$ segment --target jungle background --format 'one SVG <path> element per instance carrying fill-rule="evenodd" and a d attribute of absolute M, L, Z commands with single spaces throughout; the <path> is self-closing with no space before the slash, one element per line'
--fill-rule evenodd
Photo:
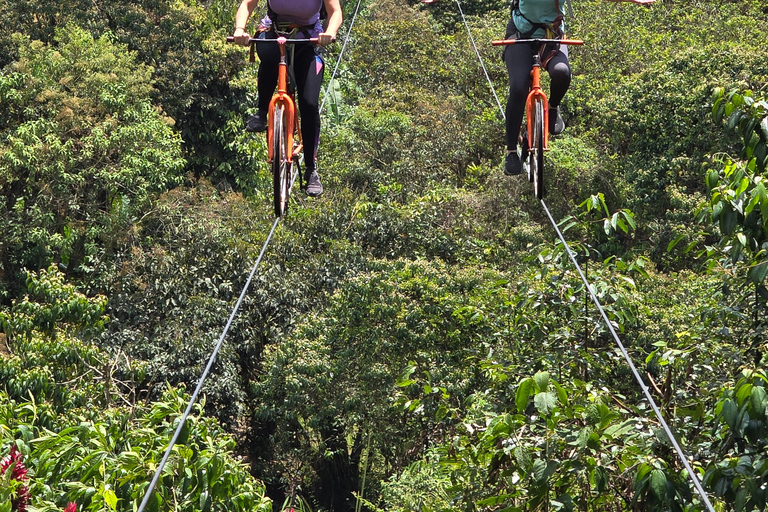
<path fill-rule="evenodd" d="M 295 193 L 289 213 L 279 226 L 147 510 L 302 510 L 357 511 L 705 510 L 693 486 L 525 179 L 502 176 L 503 120 L 455 1 L 364 0 L 350 31 L 357 2 L 343 2 L 346 18 L 338 43 L 327 50 L 327 80 L 348 37 L 337 79 L 326 97 L 319 163 L 326 193 L 317 200 Z M 237 5 L 234 1 L 108 0 L 0 0 L 0 374 L 0 510 L 38 510 L 136 510 L 272 224 L 271 183 L 263 137 L 243 132 L 256 106 L 256 72 L 244 49 L 225 44 Z M 568 33 L 587 42 L 570 53 L 574 79 L 562 107 L 568 130 L 553 139 L 547 158 L 547 204 L 718 511 L 765 510 L 768 497 L 767 349 L 768 199 L 766 176 L 768 132 L 768 8 L 763 0 L 661 1 L 650 7 L 588 0 L 574 3 Z M 503 38 L 509 7 L 501 0 L 467 0 L 460 4 L 498 97 L 505 102 L 507 73 L 491 40 Z"/>

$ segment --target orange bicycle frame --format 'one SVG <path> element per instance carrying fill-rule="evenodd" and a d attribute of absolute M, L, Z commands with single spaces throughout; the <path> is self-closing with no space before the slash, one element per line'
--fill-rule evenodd
<path fill-rule="evenodd" d="M 287 142 L 289 148 L 293 149 L 293 132 L 296 115 L 296 106 L 291 96 L 288 92 L 288 66 L 285 56 L 285 37 L 277 37 L 277 43 L 280 48 L 280 64 L 278 65 L 277 82 L 277 90 L 269 103 L 269 121 L 267 124 L 267 153 L 269 157 L 268 161 L 270 162 L 274 159 L 273 150 L 273 145 L 275 133 L 273 119 L 274 121 L 275 108 L 278 104 L 282 105 L 285 112 Z"/>
<path fill-rule="evenodd" d="M 541 67 L 539 55 L 537 53 L 534 57 L 534 64 L 531 73 L 532 81 L 529 93 L 526 100 L 527 131 L 529 141 L 534 141 L 534 123 L 529 120 L 534 119 L 534 114 L 536 99 L 541 100 L 543 107 L 543 120 L 544 124 L 543 129 L 543 148 L 548 150 L 549 130 L 548 99 L 541 87 L 540 80 Z"/>
<path fill-rule="evenodd" d="M 281 56 L 278 71 L 278 78 L 277 91 L 270 101 L 268 117 L 269 121 L 267 125 L 268 153 L 268 161 L 272 162 L 274 157 L 273 152 L 274 130 L 273 120 L 275 107 L 279 104 L 281 104 L 286 114 L 285 118 L 286 122 L 287 148 L 292 151 L 291 158 L 302 150 L 301 145 L 297 148 L 293 148 L 293 144 L 296 114 L 296 110 L 295 103 L 291 95 L 288 91 L 288 75 L 287 68 L 285 38 L 280 36 L 277 40 L 280 50 Z"/>
<path fill-rule="evenodd" d="M 548 150 L 549 134 L 549 121 L 548 110 L 549 106 L 548 99 L 541 87 L 540 81 L 541 67 L 541 58 L 538 53 L 535 53 L 533 67 L 531 71 L 531 82 L 530 91 L 526 100 L 526 117 L 528 121 L 526 122 L 528 138 L 529 142 L 534 140 L 533 123 L 529 120 L 533 119 L 534 113 L 535 100 L 539 98 L 542 102 L 544 110 L 544 119 L 543 148 Z M 492 45 L 499 46 L 524 43 L 527 44 L 538 44 L 538 45 L 550 43 L 572 45 L 582 45 L 584 41 L 578 40 L 571 40 L 564 38 L 562 39 L 525 39 L 517 40 L 513 39 L 492 41 Z"/>

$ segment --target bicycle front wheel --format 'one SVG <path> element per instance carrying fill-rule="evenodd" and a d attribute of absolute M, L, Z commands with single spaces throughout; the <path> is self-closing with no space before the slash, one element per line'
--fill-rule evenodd
<path fill-rule="evenodd" d="M 544 180 L 543 176 L 544 160 L 544 113 L 543 102 L 539 100 L 535 104 L 533 124 L 533 140 L 530 149 L 530 171 L 534 189 L 534 193 L 537 199 L 542 199 L 544 194 Z"/>
<path fill-rule="evenodd" d="M 287 132 L 284 106 L 279 105 L 274 107 L 273 116 L 273 156 L 272 165 L 274 200 L 274 209 L 276 217 L 283 217 L 288 208 L 290 177 L 290 165 L 291 159 L 288 151 Z"/>

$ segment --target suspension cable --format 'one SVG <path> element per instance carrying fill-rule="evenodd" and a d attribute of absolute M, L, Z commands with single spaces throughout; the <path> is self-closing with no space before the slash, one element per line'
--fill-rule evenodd
<path fill-rule="evenodd" d="M 632 360 L 627 350 L 621 341 L 603 308 L 576 259 L 574 254 L 542 198 L 541 204 L 565 248 L 570 259 L 577 271 L 615 341 L 652 408 L 663 428 L 669 440 L 672 444 L 689 475 L 696 489 L 710 512 L 714 512 L 714 508 L 710 502 L 697 476 L 688 462 L 687 457 L 667 423 L 649 390 Z"/>
<path fill-rule="evenodd" d="M 617 334 L 606 313 L 595 294 L 569 246 L 542 198 L 541 204 L 567 251 L 570 259 L 577 270 L 584 284 L 612 335 L 623 356 L 627 362 L 632 372 L 676 452 L 688 473 L 693 484 L 709 512 L 715 511 L 698 477 L 689 464 L 687 457 L 662 414 L 654 399 Z M 484 71 L 494 97 L 505 120 L 505 114 L 486 69 L 460 5 L 460 0 L 455 0 L 478 58 Z"/>
<path fill-rule="evenodd" d="M 267 238 L 245 284 L 223 331 L 209 359 L 206 367 L 186 408 L 174 433 L 162 460 L 159 465 L 140 505 L 137 512 L 143 512 L 156 485 L 174 446 L 196 401 L 204 382 L 208 375 L 230 327 L 243 300 L 257 270 L 261 262 L 281 217 L 277 217 L 274 222 Z"/>
<path fill-rule="evenodd" d="M 358 15 L 362 0 L 358 0 L 350 25 L 347 31 L 347 37 L 345 37 L 343 45 L 331 76 L 320 106 L 320 112 L 322 112 L 331 87 L 333 84 L 340 64 L 349 39 L 349 34 L 351 34 L 357 15 Z"/>
<path fill-rule="evenodd" d="M 157 468 L 140 505 L 136 512 L 143 512 L 154 490 L 173 449 L 203 386 L 205 380 L 210 372 L 217 355 L 242 303 L 256 273 L 262 261 L 267 248 L 281 219 L 277 217 L 273 224 L 262 248 L 228 320 L 191 397 L 160 463 Z M 362 1 L 359 0 L 338 59 L 319 110 L 322 112 L 329 91 L 339 66 Z M 292 189 L 304 158 L 302 153 L 299 158 L 299 165 L 293 166 L 290 187 Z"/>
<path fill-rule="evenodd" d="M 465 16 L 461 7 L 460 0 L 456 0 L 456 3 L 465 26 L 471 42 L 487 80 L 491 89 L 491 91 L 500 110 L 503 118 L 506 122 L 505 112 L 497 95 L 493 84 L 480 53 L 478 49 L 471 31 Z"/>

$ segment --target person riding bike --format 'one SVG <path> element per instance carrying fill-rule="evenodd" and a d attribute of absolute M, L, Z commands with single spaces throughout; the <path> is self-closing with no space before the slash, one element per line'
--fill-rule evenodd
<path fill-rule="evenodd" d="M 506 137 L 507 151 L 503 170 L 506 175 L 519 175 L 522 171 L 521 161 L 517 151 L 518 139 L 524 113 L 526 100 L 530 87 L 534 53 L 541 50 L 530 44 L 506 45 L 503 56 L 508 72 L 509 82 L 509 94 L 506 106 Z M 564 35 L 565 2 L 570 0 L 511 0 L 511 16 L 507 26 L 505 39 L 529 39 L 536 38 L 559 39 Z M 541 51 L 542 68 L 547 70 L 550 76 L 549 113 L 549 132 L 554 135 L 559 134 L 566 128 L 560 112 L 559 106 L 570 85 L 571 77 L 567 45 L 546 45 Z M 657 0 L 606 0 L 614 2 L 629 2 L 644 5 L 652 4 Z"/>
<path fill-rule="evenodd" d="M 298 104 L 301 115 L 301 130 L 304 147 L 305 170 L 302 188 L 311 196 L 320 196 L 323 192 L 317 168 L 317 152 L 320 129 L 319 97 L 324 71 L 324 63 L 320 48 L 333 42 L 341 25 L 343 16 L 339 0 L 267 0 L 268 14 L 261 20 L 259 29 L 260 37 L 274 39 L 280 36 L 303 38 L 318 38 L 317 46 L 307 43 L 298 43 L 293 46 L 293 66 L 298 95 Z M 246 130 L 253 132 L 264 132 L 267 128 L 267 116 L 270 101 L 277 85 L 280 54 L 277 45 L 263 45 L 257 45 L 257 51 L 260 61 L 258 72 L 258 112 L 249 119 Z M 235 30 L 233 36 L 236 43 L 247 46 L 251 37 L 245 30 L 249 18 L 260 0 L 242 0 L 235 17 Z M 323 14 L 327 15 L 327 26 L 323 29 Z"/>

